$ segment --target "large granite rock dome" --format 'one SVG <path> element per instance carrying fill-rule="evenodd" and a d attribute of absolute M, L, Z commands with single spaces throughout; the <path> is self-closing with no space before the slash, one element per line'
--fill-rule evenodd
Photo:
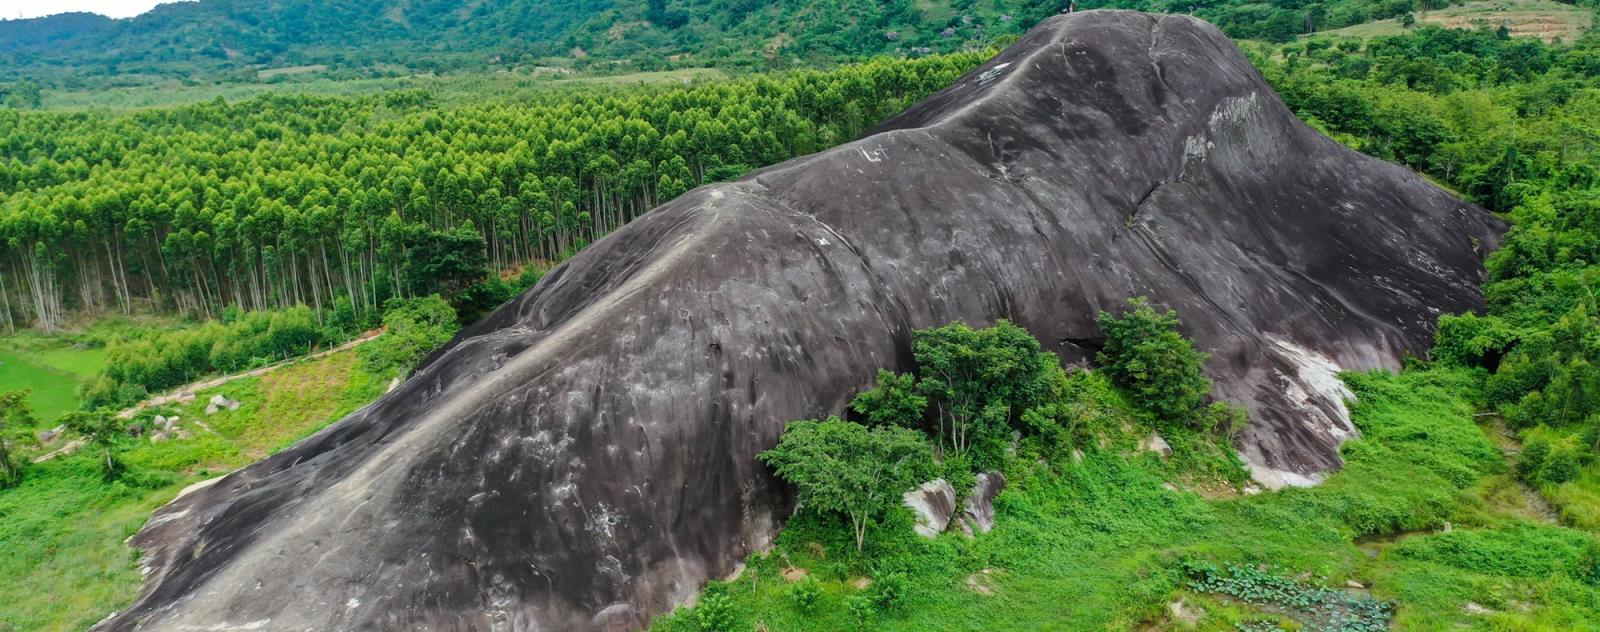
<path fill-rule="evenodd" d="M 1338 443 L 1353 433 L 1333 371 L 1399 367 L 1403 355 L 1426 350 L 1436 314 L 1480 308 L 1480 256 L 1497 241 L 1500 223 L 1404 169 L 1353 153 L 1297 121 L 1230 42 L 1214 28 L 1192 18 L 1098 11 L 1053 18 L 958 83 L 849 144 L 681 196 L 591 247 L 463 335 L 400 388 L 327 430 L 161 509 L 136 539 L 151 573 L 137 603 L 102 626 L 114 630 L 263 629 L 587 630 L 639 628 L 770 542 L 792 501 L 753 456 L 774 444 L 785 421 L 839 412 L 880 366 L 908 369 L 911 331 L 959 319 L 981 325 L 1006 317 L 1030 329 L 1068 362 L 1084 362 L 1098 345 L 1094 315 L 1138 294 L 1181 311 L 1187 333 L 1209 352 L 1218 396 L 1248 404 L 1254 422 L 1239 445 L 1264 483 L 1307 483 L 1339 465 Z"/>

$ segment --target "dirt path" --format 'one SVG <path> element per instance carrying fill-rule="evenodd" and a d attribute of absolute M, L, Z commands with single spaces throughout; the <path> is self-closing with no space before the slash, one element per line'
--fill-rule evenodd
<path fill-rule="evenodd" d="M 1506 426 L 1503 418 L 1496 414 L 1484 414 L 1477 420 L 1480 427 L 1501 452 L 1509 468 L 1514 472 L 1522 446 L 1520 439 Z M 1523 496 L 1523 506 L 1518 514 L 1536 521 L 1548 523 L 1557 523 L 1559 516 L 1539 491 L 1528 485 L 1514 475 L 1508 474 L 1508 478 L 1514 483 Z"/>
<path fill-rule="evenodd" d="M 287 360 L 244 372 L 207 379 L 185 385 L 120 411 L 117 415 L 117 419 L 130 419 L 146 408 L 180 402 L 191 401 L 197 392 L 223 385 L 241 379 L 264 375 L 296 363 L 318 359 L 353 348 L 371 341 L 383 335 L 379 329 L 362 334 L 353 340 L 315 353 Z M 82 439 L 75 439 L 52 451 L 33 458 L 32 463 L 40 463 L 75 452 L 84 445 Z M 188 420 L 209 433 L 216 433 L 209 426 L 199 419 Z"/>
<path fill-rule="evenodd" d="M 227 375 L 196 382 L 179 387 L 161 395 L 145 400 L 134 406 L 120 411 L 117 416 L 120 419 L 130 419 L 143 409 L 192 399 L 196 392 L 220 386 L 236 380 L 263 375 L 298 362 L 318 359 L 336 353 L 350 349 L 375 339 L 381 335 L 381 331 L 365 332 L 355 339 L 340 345 L 315 353 L 283 361 L 241 373 Z"/>

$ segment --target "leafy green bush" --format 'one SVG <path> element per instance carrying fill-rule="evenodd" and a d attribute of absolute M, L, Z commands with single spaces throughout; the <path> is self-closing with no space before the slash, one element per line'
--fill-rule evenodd
<path fill-rule="evenodd" d="M 450 304 L 437 295 L 413 299 L 392 299 L 386 303 L 383 318 L 385 332 L 380 338 L 361 347 L 360 356 L 368 372 L 379 374 L 396 369 L 409 370 L 429 354 L 450 340 L 458 329 L 456 314 Z"/>
<path fill-rule="evenodd" d="M 909 589 L 909 582 L 905 573 L 901 572 L 889 572 L 875 579 L 872 588 L 872 599 L 877 608 L 883 611 L 893 610 L 903 602 Z"/>
<path fill-rule="evenodd" d="M 873 604 L 870 597 L 859 594 L 850 596 L 846 600 L 846 608 L 851 620 L 855 623 L 858 630 L 865 630 L 867 623 L 871 618 L 873 613 Z"/>
<path fill-rule="evenodd" d="M 1458 315 L 1445 315 L 1440 317 L 1435 337 L 1433 360 L 1459 366 L 1487 366 L 1498 361 L 1500 356 L 1516 342 L 1516 332 L 1508 323 L 1497 317 L 1481 317 L 1472 313 Z"/>
<path fill-rule="evenodd" d="M 1600 542 L 1592 538 L 1585 542 L 1579 555 L 1574 558 L 1570 568 L 1570 574 L 1576 579 L 1594 587 L 1600 587 Z"/>
<path fill-rule="evenodd" d="M 877 383 L 875 387 L 856 396 L 849 404 L 852 410 L 865 417 L 868 425 L 890 425 L 911 428 L 921 428 L 928 401 L 917 389 L 916 376 L 911 374 L 896 374 L 890 371 L 880 369 L 877 374 Z"/>
<path fill-rule="evenodd" d="M 815 577 L 808 575 L 790 586 L 788 590 L 790 599 L 797 608 L 804 612 L 810 612 L 816 607 L 823 594 L 821 583 Z"/>
<path fill-rule="evenodd" d="M 1142 297 L 1129 300 L 1129 309 L 1121 317 L 1102 311 L 1097 321 L 1107 340 L 1096 361 L 1114 384 L 1130 393 L 1137 404 L 1152 413 L 1163 423 L 1193 425 L 1201 420 L 1193 413 L 1203 405 L 1211 387 L 1211 381 L 1201 372 L 1208 354 L 1195 350 L 1192 343 L 1179 332 L 1179 321 L 1174 311 L 1157 312 Z"/>
<path fill-rule="evenodd" d="M 724 592 L 709 586 L 706 591 L 701 595 L 699 603 L 694 609 L 695 620 L 698 624 L 699 629 L 705 632 L 732 632 L 734 628 L 734 618 L 731 598 Z"/>
<path fill-rule="evenodd" d="M 811 511 L 843 514 L 852 525 L 857 551 L 863 548 L 867 530 L 887 513 L 898 508 L 903 493 L 929 478 L 934 469 L 933 455 L 921 433 L 903 428 L 884 426 L 870 428 L 831 416 L 825 421 L 802 420 L 789 423 L 777 446 L 757 456 L 775 469 L 777 476 L 796 487 L 800 504 Z"/>
<path fill-rule="evenodd" d="M 1517 461 L 1517 471 L 1522 480 L 1535 484 L 1539 478 L 1539 474 L 1543 468 L 1546 460 L 1550 453 L 1550 444 L 1542 438 L 1531 439 L 1525 443 Z"/>
<path fill-rule="evenodd" d="M 0 393 L 0 490 L 17 484 L 23 478 L 20 466 L 15 460 L 11 452 L 14 440 L 11 435 L 18 431 L 24 432 L 36 424 L 32 408 L 26 399 L 30 391 L 25 389 Z"/>
<path fill-rule="evenodd" d="M 1539 472 L 1538 479 L 1540 483 L 1551 485 L 1557 485 L 1575 480 L 1579 473 L 1579 456 L 1576 449 L 1567 445 L 1561 445 L 1551 450 Z"/>

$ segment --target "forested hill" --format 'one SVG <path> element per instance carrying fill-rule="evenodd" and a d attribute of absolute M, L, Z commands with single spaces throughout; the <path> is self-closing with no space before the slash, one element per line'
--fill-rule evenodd
<path fill-rule="evenodd" d="M 53 86 L 97 85 L 110 78 L 127 83 L 173 77 L 200 80 L 255 80 L 267 73 L 312 68 L 351 75 L 461 70 L 588 68 L 601 71 L 650 70 L 673 66 L 782 67 L 886 53 L 912 55 L 955 51 L 1017 33 L 1068 6 L 1067 0 L 666 0 L 476 0 L 203 0 L 162 5 L 147 14 L 120 21 L 80 12 L 38 19 L 0 21 L 0 81 L 27 79 Z M 1122 8 L 1161 12 L 1194 12 L 1237 38 L 1287 41 L 1301 33 L 1368 22 L 1446 6 L 1451 0 L 1274 0 L 1080 0 L 1077 8 Z"/>
<path fill-rule="evenodd" d="M 1060 8 L 1056 0 L 926 2 L 865 0 L 796 1 L 718 0 L 637 1 L 519 0 L 464 2 L 449 0 L 205 0 L 164 5 L 133 19 L 113 20 L 83 13 L 0 22 L 0 75 L 51 83 L 98 75 L 253 79 L 259 69 L 319 64 L 354 72 L 391 72 L 597 64 L 653 69 L 673 64 L 774 66 L 892 51 L 949 51 L 1002 33 L 1018 33 Z"/>

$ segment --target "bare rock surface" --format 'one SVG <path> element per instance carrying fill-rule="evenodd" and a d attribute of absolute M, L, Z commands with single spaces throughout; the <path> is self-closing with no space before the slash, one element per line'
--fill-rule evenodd
<path fill-rule="evenodd" d="M 978 533 L 986 533 L 993 529 L 995 522 L 994 500 L 1004 490 L 1006 483 L 1004 475 L 999 470 L 977 474 L 974 486 L 965 499 L 961 518 L 964 531 L 969 534 Z"/>
<path fill-rule="evenodd" d="M 1188 17 L 1089 11 L 1050 19 L 968 76 L 851 143 L 681 196 L 586 249 L 432 357 L 413 377 L 368 407 L 292 447 L 163 507 L 134 540 L 150 570 L 139 599 L 101 626 L 111 630 L 266 629 L 594 630 L 640 628 L 769 543 L 794 501 L 754 456 L 775 443 L 785 421 L 837 413 L 880 369 L 909 370 L 911 331 L 960 319 L 979 326 L 1006 317 L 1027 328 L 1067 362 L 1085 362 L 1100 344 L 1094 315 L 1138 294 L 1181 311 L 1185 332 L 1209 353 L 1217 396 L 1247 405 L 1253 421 L 1239 448 L 1266 485 L 1307 484 L 1340 465 L 1337 445 L 1354 434 L 1334 371 L 1399 367 L 1404 354 L 1425 352 L 1437 314 L 1480 308 L 1481 255 L 1497 243 L 1501 223 L 1404 169 L 1351 152 L 1296 120 L 1233 45 L 1215 28 Z"/>
<path fill-rule="evenodd" d="M 914 529 L 918 535 L 929 538 L 935 538 L 948 527 L 956 509 L 956 496 L 954 488 L 944 479 L 935 479 L 903 494 L 903 504 L 912 511 L 916 519 Z"/>

